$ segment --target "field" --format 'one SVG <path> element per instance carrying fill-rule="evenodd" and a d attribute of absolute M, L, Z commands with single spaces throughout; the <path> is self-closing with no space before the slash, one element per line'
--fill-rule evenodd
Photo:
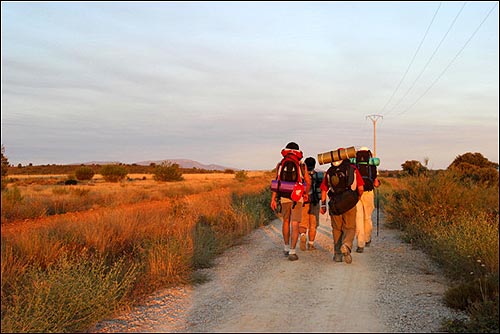
<path fill-rule="evenodd" d="M 219 173 L 212 173 L 208 174 L 183 174 L 184 182 L 158 182 L 154 180 L 152 174 L 129 174 L 126 180 L 121 182 L 105 182 L 100 174 L 96 174 L 91 181 L 85 181 L 75 185 L 63 185 L 68 175 L 16 175 L 12 177 L 15 181 L 8 184 L 7 192 L 2 196 L 2 214 L 1 218 L 3 226 L 8 223 L 22 221 L 26 219 L 35 219 L 64 213 L 85 211 L 133 204 L 150 201 L 156 201 L 171 198 L 176 198 L 205 191 L 233 186 L 241 186 L 241 182 L 235 181 L 235 174 Z M 267 174 L 263 172 L 245 172 L 251 180 L 259 180 Z"/>
<path fill-rule="evenodd" d="M 116 183 L 105 182 L 98 176 L 89 182 L 71 186 L 59 183 L 67 176 L 43 176 L 17 177 L 2 194 L 2 332 L 24 332 L 28 331 L 57 332 L 83 331 L 95 322 L 116 310 L 140 301 L 141 297 L 158 288 L 205 279 L 191 275 L 195 269 L 209 266 L 216 255 L 238 242 L 239 238 L 256 227 L 267 223 L 273 217 L 269 207 L 270 194 L 269 187 L 270 174 L 263 172 L 247 172 L 244 178 L 237 178 L 235 173 L 183 174 L 184 180 L 177 182 L 160 182 L 152 180 L 150 175 L 129 175 L 128 180 Z"/>
<path fill-rule="evenodd" d="M 239 242 L 240 238 L 256 227 L 267 224 L 275 216 L 269 207 L 270 196 L 269 183 L 273 176 L 272 172 L 247 172 L 243 174 L 227 173 L 183 174 L 184 180 L 176 182 L 157 182 L 148 174 L 130 174 L 121 182 L 111 183 L 96 174 L 92 180 L 64 186 L 67 175 L 15 175 L 2 194 L 2 332 L 66 332 L 85 331 L 94 323 L 119 310 L 138 302 L 145 296 L 159 288 L 186 283 L 204 282 L 205 278 L 196 275 L 196 269 L 211 266 L 212 260 L 225 249 Z M 498 220 L 499 214 L 498 171 L 485 173 L 487 182 L 479 182 L 479 178 L 442 171 L 425 175 L 398 177 L 380 177 L 382 184 L 378 192 L 378 200 L 390 226 L 402 230 L 405 241 L 422 249 L 444 268 L 453 285 L 445 296 L 446 305 L 466 311 L 471 317 L 465 322 L 444 324 L 444 332 L 498 332 Z M 496 181 L 491 182 L 491 175 L 496 176 Z"/>

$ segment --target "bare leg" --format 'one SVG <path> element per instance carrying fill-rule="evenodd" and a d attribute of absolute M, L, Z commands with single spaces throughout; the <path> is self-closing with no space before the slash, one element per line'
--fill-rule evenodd
<path fill-rule="evenodd" d="M 299 234 L 299 226 L 300 222 L 294 221 L 292 221 L 292 225 L 291 240 L 291 249 L 295 249 L 298 240 Z"/>
<path fill-rule="evenodd" d="M 284 220 L 283 223 L 282 228 L 282 232 L 285 245 L 289 245 L 290 243 L 290 223 L 288 220 Z"/>

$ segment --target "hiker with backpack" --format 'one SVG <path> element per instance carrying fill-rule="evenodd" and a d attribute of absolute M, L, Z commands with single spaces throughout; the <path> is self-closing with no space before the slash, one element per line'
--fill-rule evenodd
<path fill-rule="evenodd" d="M 377 177 L 377 171 L 378 159 L 374 161 L 370 149 L 366 147 L 361 147 L 356 153 L 356 166 L 362 176 L 364 183 L 364 190 L 357 204 L 356 227 L 357 247 L 356 252 L 360 253 L 364 253 L 364 246 L 369 247 L 371 243 L 371 236 L 373 228 L 372 213 L 375 208 L 374 201 L 374 189 L 379 187 L 380 183 Z"/>
<path fill-rule="evenodd" d="M 321 190 L 320 186 L 323 180 L 324 172 L 315 170 L 316 161 L 312 156 L 305 159 L 306 168 L 311 180 L 311 186 L 308 201 L 304 203 L 302 210 L 302 219 L 299 227 L 300 239 L 300 248 L 302 251 L 309 250 L 316 250 L 314 242 L 319 224 L 320 203 L 321 197 Z"/>
<path fill-rule="evenodd" d="M 271 183 L 272 196 L 270 205 L 272 210 L 277 212 L 281 217 L 283 222 L 282 227 L 282 231 L 284 242 L 284 253 L 290 261 L 299 260 L 295 250 L 299 235 L 299 227 L 302 216 L 302 210 L 304 202 L 308 202 L 308 196 L 311 185 L 311 181 L 305 165 L 302 161 L 303 154 L 298 145 L 294 142 L 289 142 L 281 152 L 283 159 L 277 164 L 276 171 L 276 178 Z"/>
<path fill-rule="evenodd" d="M 331 220 L 332 232 L 334 244 L 334 255 L 333 259 L 336 263 L 344 261 L 349 264 L 352 263 L 352 259 L 351 252 L 356 230 L 356 205 L 363 192 L 363 188 L 364 182 L 359 172 L 355 166 L 351 164 L 348 157 L 342 160 L 332 161 L 331 165 L 325 174 L 321 187 L 322 192 L 320 210 L 321 214 L 326 214 L 326 198 L 328 193 L 329 201 L 328 206 Z M 345 150 L 341 148 L 336 151 L 340 152 Z"/>

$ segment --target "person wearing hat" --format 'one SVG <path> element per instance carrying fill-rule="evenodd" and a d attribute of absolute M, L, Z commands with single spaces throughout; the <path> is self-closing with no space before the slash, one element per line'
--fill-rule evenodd
<path fill-rule="evenodd" d="M 282 231 L 284 242 L 284 253 L 290 261 L 299 260 L 295 250 L 299 236 L 299 227 L 302 216 L 303 203 L 308 201 L 308 196 L 311 186 L 309 175 L 306 170 L 306 166 L 301 160 L 303 155 L 299 148 L 299 145 L 294 142 L 289 142 L 281 152 L 283 159 L 276 165 L 277 177 L 281 175 L 281 171 L 287 171 L 283 166 L 292 159 L 298 167 L 293 173 L 301 183 L 306 185 L 305 190 L 301 184 L 301 193 L 298 198 L 283 196 L 279 195 L 277 191 L 273 191 L 270 206 L 273 211 L 277 210 L 283 222 Z"/>
<path fill-rule="evenodd" d="M 364 180 L 364 191 L 357 204 L 356 229 L 357 247 L 356 252 L 360 253 L 364 253 L 364 248 L 370 246 L 371 242 L 371 237 L 373 228 L 373 224 L 371 216 L 375 208 L 374 199 L 374 188 L 379 188 L 380 182 L 377 177 L 376 167 L 372 166 L 368 163 L 369 159 L 372 155 L 370 149 L 364 146 L 357 150 L 357 156 L 356 161 L 357 167 Z M 361 162 L 362 160 L 367 162 Z"/>
<path fill-rule="evenodd" d="M 311 188 L 309 194 L 309 201 L 305 202 L 302 211 L 302 219 L 299 227 L 300 239 L 300 248 L 302 251 L 309 250 L 316 250 L 314 243 L 317 228 L 319 225 L 320 201 L 321 197 L 321 191 L 320 186 L 322 182 L 324 174 L 322 171 L 315 171 L 316 160 L 312 157 L 308 157 L 304 161 L 307 167 L 307 171 L 311 180 Z"/>

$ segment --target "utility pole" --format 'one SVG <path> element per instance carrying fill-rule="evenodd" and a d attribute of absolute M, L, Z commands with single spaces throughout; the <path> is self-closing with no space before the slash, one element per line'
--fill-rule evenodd
<path fill-rule="evenodd" d="M 376 123 L 379 118 L 383 118 L 383 116 L 374 114 L 375 115 L 370 115 L 366 116 L 366 119 L 371 119 L 373 123 L 374 132 L 373 147 L 373 156 L 376 157 L 377 157 L 376 150 Z"/>
<path fill-rule="evenodd" d="M 377 158 L 376 149 L 376 123 L 379 118 L 383 118 L 383 116 L 374 114 L 373 115 L 369 115 L 365 117 L 371 119 L 373 123 L 374 133 L 373 152 L 373 156 Z M 376 196 L 375 195 L 376 200 L 377 216 L 377 238 L 379 234 L 379 197 L 378 188 L 379 187 L 375 188 Z M 379 173 L 377 168 L 377 175 Z"/>

